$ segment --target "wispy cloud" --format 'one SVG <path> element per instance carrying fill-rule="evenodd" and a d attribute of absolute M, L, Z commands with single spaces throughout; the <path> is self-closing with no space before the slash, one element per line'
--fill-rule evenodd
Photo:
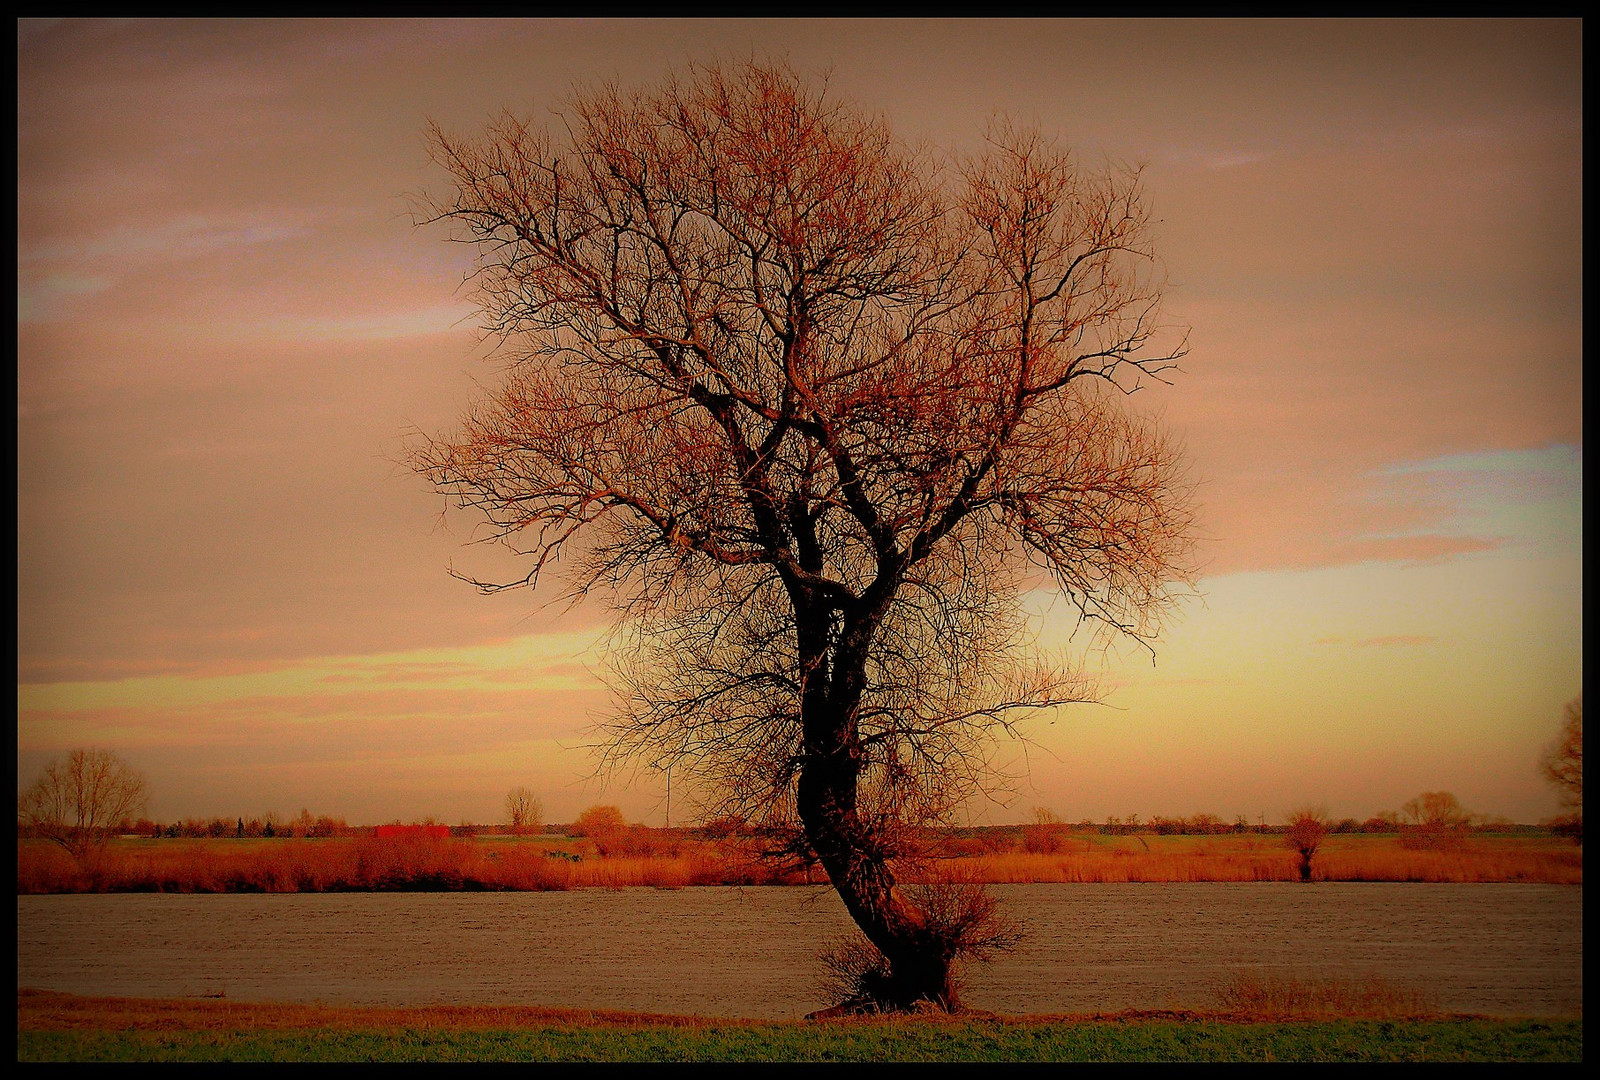
<path fill-rule="evenodd" d="M 355 701 L 360 695 L 381 694 L 414 695 L 480 692 L 492 696 L 521 692 L 561 692 L 599 689 L 599 682 L 585 665 L 594 645 L 594 634 L 555 630 L 471 646 L 351 657 L 322 657 L 219 674 L 161 675 L 132 678 L 18 683 L 18 710 L 24 711 L 67 712 L 128 704 L 161 708 L 203 703 L 210 709 L 224 708 L 223 702 L 262 704 L 270 711 L 284 711 L 293 699 L 319 702 L 312 711 L 338 711 L 338 701 Z"/>
<path fill-rule="evenodd" d="M 1334 546 L 1326 562 L 1333 565 L 1368 561 L 1431 564 L 1467 555 L 1495 550 L 1505 544 L 1505 538 L 1462 536 L 1435 534 L 1408 534 L 1360 537 Z"/>
<path fill-rule="evenodd" d="M 17 300 L 18 322 L 46 322 L 69 316 L 76 301 L 105 291 L 122 278 L 155 264 L 186 261 L 228 251 L 278 243 L 310 234 L 321 215 L 313 210 L 221 216 L 187 214 L 157 222 L 122 225 L 93 235 L 30 245 L 19 243 Z"/>
<path fill-rule="evenodd" d="M 1320 646 L 1347 646 L 1361 648 L 1373 647 L 1384 648 L 1405 648 L 1429 645 L 1439 640 L 1435 635 L 1385 635 L 1360 639 L 1355 639 L 1339 636 L 1329 636 L 1315 639 L 1312 644 Z"/>
<path fill-rule="evenodd" d="M 1273 153 L 1263 150 L 1232 148 L 1177 147 L 1169 149 L 1160 155 L 1160 161 L 1181 168 L 1199 168 L 1209 170 L 1226 170 L 1254 164 L 1271 158 Z"/>
<path fill-rule="evenodd" d="M 1477 451 L 1389 465 L 1377 474 L 1372 500 L 1402 506 L 1432 507 L 1433 522 L 1419 528 L 1356 538 L 1352 545 L 1371 547 L 1412 561 L 1433 561 L 1510 546 L 1575 549 L 1581 541 L 1582 453 L 1581 445 L 1557 444 L 1538 448 Z"/>
<path fill-rule="evenodd" d="M 20 265 L 48 262 L 100 262 L 121 263 L 165 258 L 182 259 L 206 255 L 227 248 L 275 242 L 306 234 L 321 215 L 311 211 L 263 212 L 218 217 L 201 214 L 185 214 L 160 222 L 123 225 L 87 238 L 56 241 L 18 250 Z"/>
<path fill-rule="evenodd" d="M 1453 477 L 1469 480 L 1503 498 L 1525 498 L 1542 494 L 1568 493 L 1582 487 L 1582 445 L 1554 444 L 1543 448 L 1479 451 L 1447 455 L 1418 461 L 1397 463 L 1386 468 L 1384 473 L 1394 476 L 1416 475 L 1447 479 Z"/>

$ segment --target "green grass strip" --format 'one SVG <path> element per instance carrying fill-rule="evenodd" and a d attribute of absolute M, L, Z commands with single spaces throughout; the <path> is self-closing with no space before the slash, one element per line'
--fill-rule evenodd
<path fill-rule="evenodd" d="M 1470 1020 L 1444 1021 L 1347 1021 L 1284 1023 L 1169 1022 L 1003 1023 L 841 1023 L 705 1026 L 559 1027 L 507 1030 L 400 1028 L 385 1030 L 316 1028 L 239 1031 L 182 1031 L 18 1030 L 18 1061 L 186 1061 L 445 1062 L 464 1061 L 595 1062 L 1025 1062 L 1241 1062 L 1582 1061 L 1582 1020 Z"/>

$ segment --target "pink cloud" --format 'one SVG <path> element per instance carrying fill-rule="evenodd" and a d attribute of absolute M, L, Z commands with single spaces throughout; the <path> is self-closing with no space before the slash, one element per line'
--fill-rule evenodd
<path fill-rule="evenodd" d="M 1333 547 L 1323 555 L 1320 565 L 1342 565 L 1350 563 L 1372 561 L 1395 561 L 1417 563 L 1436 563 L 1462 555 L 1495 550 L 1505 542 L 1501 539 L 1464 536 L 1424 535 L 1412 536 L 1360 538 Z"/>

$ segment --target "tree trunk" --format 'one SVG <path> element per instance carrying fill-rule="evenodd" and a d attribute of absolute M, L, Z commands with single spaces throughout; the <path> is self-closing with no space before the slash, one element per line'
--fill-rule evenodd
<path fill-rule="evenodd" d="M 860 694 L 845 694 L 850 700 L 838 700 L 840 668 L 851 668 L 836 655 L 831 678 L 810 679 L 801 703 L 806 752 L 797 787 L 797 807 L 808 842 L 855 923 L 886 960 L 888 970 L 869 973 L 861 980 L 860 993 L 828 1012 L 909 1011 L 925 1002 L 947 1011 L 957 1007 L 952 968 L 953 942 L 897 889 L 884 841 L 859 815 L 856 803 L 863 758 L 855 718 Z"/>
<path fill-rule="evenodd" d="M 957 1006 L 949 949 L 936 928 L 901 893 L 879 845 L 854 812 L 854 782 L 839 783 L 839 770 L 808 761 L 799 778 L 799 810 L 806 837 L 853 920 L 886 960 L 887 970 L 870 974 L 862 980 L 859 995 L 841 1004 L 840 1011 L 908 1011 L 925 1001 L 948 1012 Z"/>

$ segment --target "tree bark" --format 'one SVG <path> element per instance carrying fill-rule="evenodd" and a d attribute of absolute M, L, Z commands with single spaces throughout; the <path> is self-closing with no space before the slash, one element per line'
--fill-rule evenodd
<path fill-rule="evenodd" d="M 857 655 L 833 655 L 828 666 L 826 654 L 813 656 L 802 702 L 805 757 L 797 783 L 797 807 L 807 840 L 855 923 L 886 960 L 888 970 L 864 979 L 860 995 L 840 1004 L 838 1012 L 912 1010 L 925 1001 L 947 1012 L 957 1007 L 952 967 L 953 951 L 936 926 L 900 893 L 880 835 L 858 815 L 858 794 L 863 755 L 855 716 L 860 703 L 860 672 L 864 670 L 866 651 L 863 646 Z"/>

